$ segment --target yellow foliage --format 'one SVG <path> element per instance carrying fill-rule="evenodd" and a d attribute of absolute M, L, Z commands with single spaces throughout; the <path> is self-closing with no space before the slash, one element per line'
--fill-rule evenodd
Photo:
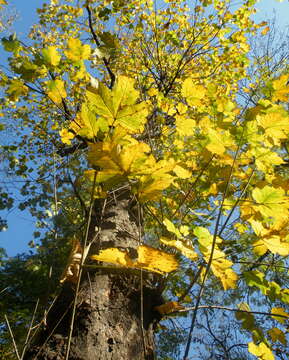
<path fill-rule="evenodd" d="M 226 259 L 225 253 L 218 248 L 218 243 L 220 243 L 222 239 L 216 238 L 216 241 L 212 256 L 211 269 L 213 273 L 221 282 L 225 291 L 226 290 L 233 288 L 235 288 L 238 279 L 237 275 L 231 267 L 233 264 L 231 261 Z M 200 251 L 203 253 L 205 261 L 208 263 L 211 256 L 213 241 L 213 237 L 207 229 L 202 227 L 197 227 L 194 229 L 194 233 L 198 238 Z"/>
<path fill-rule="evenodd" d="M 275 307 L 271 309 L 271 314 L 277 315 L 281 315 L 286 317 L 286 318 L 278 316 L 272 316 L 274 319 L 281 323 L 284 323 L 289 320 L 289 315 L 283 308 L 277 307 Z"/>
<path fill-rule="evenodd" d="M 82 256 L 86 257 L 87 253 L 87 250 L 83 255 L 83 250 L 78 240 L 74 239 L 72 242 L 72 247 L 68 260 L 66 267 L 63 272 L 61 276 L 60 283 L 69 282 L 76 284 L 77 282 L 80 269 L 80 265 Z"/>
<path fill-rule="evenodd" d="M 130 268 L 137 268 L 159 273 L 161 274 L 170 272 L 176 270 L 178 267 L 178 263 L 174 255 L 166 253 L 160 250 L 144 245 L 140 245 L 137 249 L 138 255 L 138 259 L 131 259 L 126 251 L 121 249 L 115 248 L 111 248 L 105 249 L 100 251 L 98 255 L 92 255 L 91 259 L 99 261 L 106 262 Z"/>
<path fill-rule="evenodd" d="M 90 57 L 91 51 L 90 45 L 86 44 L 83 45 L 81 41 L 78 39 L 70 38 L 68 41 L 68 48 L 69 49 L 64 52 L 67 57 L 67 58 L 73 62 L 78 62 L 82 60 L 88 59 Z"/>
<path fill-rule="evenodd" d="M 179 165 L 176 165 L 173 170 L 175 174 L 176 174 L 178 178 L 185 179 L 187 179 L 191 177 L 192 175 L 190 171 L 186 169 Z"/>
<path fill-rule="evenodd" d="M 136 102 L 140 93 L 134 88 L 134 80 L 124 76 L 119 76 L 112 90 L 110 90 L 104 85 L 100 83 L 97 89 L 87 89 L 86 96 L 87 100 L 97 115 L 105 119 L 109 126 L 116 126 L 120 125 L 131 133 L 137 132 L 141 132 L 145 123 L 148 112 L 147 104 L 145 102 L 137 103 Z"/>
<path fill-rule="evenodd" d="M 194 251 L 193 247 L 190 246 L 184 243 L 183 241 L 179 240 L 173 240 L 162 237 L 160 238 L 160 242 L 168 246 L 175 248 L 179 251 L 180 251 L 182 255 L 194 261 L 198 258 L 198 254 Z"/>
<path fill-rule="evenodd" d="M 259 360 L 273 360 L 275 359 L 273 354 L 270 348 L 263 342 L 257 345 L 252 342 L 251 341 L 248 345 L 248 349 L 253 355 L 257 356 Z"/>
<path fill-rule="evenodd" d="M 196 84 L 193 79 L 189 78 L 188 78 L 183 81 L 181 93 L 184 98 L 186 98 L 187 102 L 189 106 L 200 106 L 202 103 L 202 98 L 203 100 L 207 93 L 207 91 L 204 86 Z"/>
<path fill-rule="evenodd" d="M 45 61 L 48 65 L 57 66 L 59 65 L 61 57 L 58 52 L 56 46 L 50 46 L 47 48 L 42 50 L 42 54 Z"/>
<path fill-rule="evenodd" d="M 61 129 L 63 130 L 59 131 L 59 134 L 63 143 L 69 145 L 71 144 L 71 140 L 74 138 L 74 134 L 71 132 L 67 130 L 69 129 Z"/>
<path fill-rule="evenodd" d="M 66 98 L 67 94 L 65 88 L 64 83 L 62 80 L 56 79 L 57 80 L 53 80 L 47 81 L 47 90 L 48 88 L 47 94 L 52 101 L 57 104 L 61 104 L 62 103 L 62 99 Z"/>
<path fill-rule="evenodd" d="M 176 120 L 176 129 L 179 135 L 182 136 L 192 136 L 195 134 L 196 126 L 196 121 L 190 118 L 186 115 L 178 115 L 178 114 L 175 116 Z"/>
<path fill-rule="evenodd" d="M 280 78 L 273 81 L 273 87 L 274 91 L 272 99 L 272 101 L 281 101 L 285 102 L 288 101 L 289 93 L 289 88 L 288 84 L 289 76 L 287 73 L 286 75 L 282 75 Z"/>
<path fill-rule="evenodd" d="M 276 145 L 280 143 L 279 142 L 278 140 L 287 138 L 289 133 L 289 118 L 287 114 L 285 115 L 281 112 L 271 112 L 264 115 L 258 115 L 257 118 L 257 122 L 265 131 L 266 136 L 270 136 Z"/>

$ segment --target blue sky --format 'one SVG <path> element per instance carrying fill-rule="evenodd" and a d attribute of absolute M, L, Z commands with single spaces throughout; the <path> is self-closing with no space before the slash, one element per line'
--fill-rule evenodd
<path fill-rule="evenodd" d="M 0 232 L 0 246 L 5 248 L 9 256 L 13 256 L 21 252 L 29 250 L 28 243 L 32 238 L 32 234 L 34 230 L 34 220 L 30 217 L 28 212 L 21 212 L 16 209 L 9 214 L 8 218 L 9 229 L 4 232 Z M 25 37 L 28 32 L 30 26 L 37 21 L 36 9 L 42 5 L 45 1 L 43 0 L 8 0 L 9 5 L 15 8 L 18 14 L 18 18 L 14 24 L 14 28 L 20 38 Z M 285 0 L 281 3 L 276 0 L 262 0 L 257 4 L 258 12 L 256 15 L 256 20 L 261 21 L 271 19 L 276 14 L 277 23 L 280 29 L 284 29 L 289 23 L 288 17 L 289 11 L 289 4 L 288 0 Z M 4 53 L 0 50 L 0 56 Z M 5 217 L 5 213 L 1 216 Z"/>

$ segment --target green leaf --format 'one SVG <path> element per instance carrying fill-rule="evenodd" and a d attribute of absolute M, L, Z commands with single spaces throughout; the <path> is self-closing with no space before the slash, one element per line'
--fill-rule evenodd
<path fill-rule="evenodd" d="M 14 54 L 18 54 L 19 50 L 20 50 L 21 46 L 20 42 L 18 41 L 15 35 L 10 35 L 8 39 L 4 37 L 3 37 L 1 41 L 5 51 L 9 52 L 13 52 Z"/>

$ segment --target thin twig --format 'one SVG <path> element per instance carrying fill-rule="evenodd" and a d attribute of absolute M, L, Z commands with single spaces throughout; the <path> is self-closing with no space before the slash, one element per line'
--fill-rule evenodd
<path fill-rule="evenodd" d="M 255 169 L 254 167 L 245 186 L 240 195 L 233 206 L 222 227 L 220 231 L 219 232 L 218 236 L 220 237 L 222 233 L 226 227 L 228 223 L 228 222 L 237 206 L 239 203 L 242 197 L 245 193 L 246 192 L 251 180 L 253 175 L 255 171 Z"/>
<path fill-rule="evenodd" d="M 7 326 L 11 337 L 14 349 L 15 352 L 18 360 L 21 360 L 21 358 L 20 358 L 16 343 L 14 337 L 12 330 L 10 326 L 9 321 L 6 315 L 6 314 L 4 315 Z"/>
<path fill-rule="evenodd" d="M 176 311 L 175 313 L 180 313 L 190 311 L 196 311 L 200 309 L 216 309 L 229 311 L 234 312 L 239 312 L 251 314 L 264 315 L 272 317 L 279 317 L 287 319 L 289 319 L 289 316 L 279 314 L 275 314 L 266 312 L 256 311 L 250 311 L 238 309 L 231 308 L 223 306 L 215 305 L 202 305 L 197 308 L 195 307 L 197 306 L 191 307 L 187 307 Z"/>
<path fill-rule="evenodd" d="M 189 285 L 182 295 L 178 298 L 178 302 L 182 302 L 187 295 L 188 295 L 194 284 L 195 284 L 199 277 L 204 267 L 204 264 L 202 263 L 199 268 L 197 272 L 193 278 L 192 279 Z"/>
<path fill-rule="evenodd" d="M 257 267 L 258 266 L 263 266 L 279 268 L 286 269 L 288 270 L 289 268 L 288 266 L 279 265 L 272 263 L 257 262 L 247 261 L 237 261 L 234 263 L 239 264 L 244 264 L 253 265 Z"/>
<path fill-rule="evenodd" d="M 38 297 L 34 310 L 29 327 L 26 337 L 24 346 L 22 352 L 21 356 L 21 360 L 23 359 L 26 351 L 30 336 L 31 330 L 32 330 L 35 317 L 39 303 L 39 299 Z"/>
<path fill-rule="evenodd" d="M 61 322 L 68 312 L 72 304 L 72 302 L 71 302 L 60 318 L 55 325 L 51 331 L 48 337 L 47 337 L 42 345 L 33 359 L 34 360 L 36 360 L 38 356 L 42 351 L 44 348 L 44 347 L 49 340 L 53 334 L 55 330 Z"/>
<path fill-rule="evenodd" d="M 3 289 L 0 291 L 0 295 L 1 294 L 6 291 L 9 287 L 7 287 Z"/>
<path fill-rule="evenodd" d="M 181 207 L 185 202 L 191 193 L 195 186 L 198 181 L 203 174 L 205 170 L 206 170 L 213 159 L 215 155 L 214 154 L 204 166 L 199 173 L 197 177 L 190 187 L 186 194 L 185 193 L 184 197 L 181 202 L 176 209 L 173 214 L 172 217 L 174 217 L 178 212 Z"/>

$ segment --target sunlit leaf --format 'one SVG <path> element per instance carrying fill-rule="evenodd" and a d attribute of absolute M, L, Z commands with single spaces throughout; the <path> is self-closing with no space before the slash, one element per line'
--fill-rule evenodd
<path fill-rule="evenodd" d="M 86 44 L 82 44 L 82 42 L 78 39 L 70 38 L 68 41 L 68 50 L 65 51 L 65 54 L 69 60 L 70 59 L 73 62 L 79 62 L 80 60 L 84 60 L 89 58 L 91 53 L 91 50 L 90 45 Z"/>
<path fill-rule="evenodd" d="M 160 240 L 160 242 L 168 246 L 175 248 L 179 251 L 180 251 L 182 255 L 194 261 L 198 258 L 198 255 L 192 247 L 184 243 L 183 241 L 179 240 L 173 240 L 162 237 Z"/>
<path fill-rule="evenodd" d="M 173 170 L 175 174 L 176 174 L 178 178 L 185 179 L 187 179 L 191 177 L 191 175 L 192 175 L 190 171 L 178 165 L 176 165 Z"/>
<path fill-rule="evenodd" d="M 196 121 L 184 115 L 176 115 L 176 129 L 179 135 L 182 136 L 191 136 L 195 134 L 196 128 Z"/>
<path fill-rule="evenodd" d="M 275 307 L 271 309 L 271 314 L 278 315 L 282 315 L 283 317 L 279 316 L 272 316 L 274 319 L 281 323 L 285 323 L 286 319 L 288 322 L 289 318 L 289 314 L 282 308 L 278 307 Z M 285 316 L 285 319 L 284 317 Z"/>
<path fill-rule="evenodd" d="M 187 79 L 183 81 L 182 88 L 181 92 L 183 97 L 186 98 L 188 105 L 192 106 L 196 106 L 201 105 L 201 100 L 205 97 L 206 93 L 206 89 L 201 85 L 197 85 L 192 78 L 187 78 Z"/>
<path fill-rule="evenodd" d="M 60 283 L 69 282 L 76 284 L 77 283 L 80 269 L 81 260 L 85 260 L 87 256 L 90 246 L 88 246 L 83 250 L 83 249 L 78 240 L 74 239 L 72 242 L 72 247 L 68 260 L 66 267 L 61 276 Z"/>
<path fill-rule="evenodd" d="M 248 349 L 252 354 L 257 356 L 260 360 L 273 360 L 275 359 L 273 354 L 270 348 L 263 342 L 257 345 L 252 342 L 251 341 L 248 345 Z"/>
<path fill-rule="evenodd" d="M 141 245 L 138 249 L 138 257 L 137 266 L 147 270 L 162 273 L 167 273 L 176 270 L 179 266 L 178 262 L 173 254 L 169 254 L 162 251 L 145 245 Z"/>
<path fill-rule="evenodd" d="M 169 219 L 165 219 L 164 218 L 163 223 L 168 231 L 174 234 L 179 238 L 181 237 L 181 233 L 180 232 L 175 226 Z"/>
<path fill-rule="evenodd" d="M 261 189 L 259 188 L 255 188 L 252 192 L 252 196 L 255 201 L 256 201 L 257 205 L 256 207 L 260 212 L 263 216 L 274 216 L 280 209 L 284 205 L 286 201 L 284 197 L 284 190 L 281 188 L 274 188 L 269 186 L 265 186 L 265 187 Z"/>
<path fill-rule="evenodd" d="M 61 57 L 58 52 L 56 46 L 50 46 L 46 49 L 43 49 L 42 52 L 43 57 L 46 63 L 53 66 L 58 66 L 60 62 Z"/>
<path fill-rule="evenodd" d="M 283 75 L 279 78 L 274 81 L 273 82 L 274 93 L 272 99 L 274 101 L 288 101 L 289 92 L 289 88 L 288 83 L 289 75 L 287 74 L 285 75 Z"/>
<path fill-rule="evenodd" d="M 74 138 L 74 134 L 66 129 L 62 129 L 59 133 L 60 137 L 61 137 L 61 141 L 65 144 L 71 145 L 69 144 L 71 144 L 71 140 Z"/>
<path fill-rule="evenodd" d="M 142 245 L 137 248 L 138 255 L 138 259 L 131 259 L 126 251 L 121 249 L 115 248 L 111 248 L 105 249 L 100 251 L 98 255 L 92 255 L 91 259 L 99 261 L 106 262 L 119 265 L 130 268 L 139 268 L 154 272 L 161 273 L 167 273 L 176 270 L 178 267 L 178 263 L 173 254 L 168 254 L 162 251 L 145 245 Z"/>
<path fill-rule="evenodd" d="M 47 93 L 49 97 L 53 102 L 57 104 L 61 104 L 62 103 L 62 99 L 66 98 L 67 94 L 65 89 L 65 85 L 63 81 L 61 80 L 55 79 L 57 80 L 51 80 L 47 82 L 47 89 L 48 89 Z"/>
<path fill-rule="evenodd" d="M 114 126 L 120 125 L 129 131 L 132 132 L 142 131 L 146 121 L 146 117 L 148 113 L 146 102 L 136 103 L 139 95 L 138 91 L 134 89 L 134 80 L 124 76 L 119 76 L 112 90 L 109 89 L 104 85 L 100 83 L 98 89 L 88 90 L 86 94 L 87 99 L 91 106 L 95 108 L 95 113 L 106 119 L 107 123 Z"/>

